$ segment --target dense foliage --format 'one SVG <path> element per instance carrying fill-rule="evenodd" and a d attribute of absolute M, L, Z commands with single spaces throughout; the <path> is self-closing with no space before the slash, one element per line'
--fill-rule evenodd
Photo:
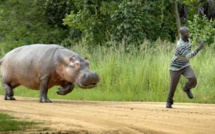
<path fill-rule="evenodd" d="M 203 1 L 205 0 L 168 0 L 120 0 L 116 1 L 112 0 L 34 0 L 1 0 L 0 3 L 0 45 L 9 50 L 15 47 L 28 44 L 39 43 L 44 43 L 48 44 L 53 43 L 69 46 L 80 41 L 86 45 L 95 46 L 99 45 L 112 46 L 112 45 L 120 42 L 124 42 L 126 47 L 135 47 L 142 43 L 146 39 L 147 39 L 153 42 L 159 38 L 163 40 L 174 42 L 177 36 L 177 28 L 175 20 L 176 18 L 174 11 L 174 3 L 178 3 L 178 11 L 180 15 L 181 25 L 187 25 L 194 33 L 192 38 L 196 41 L 200 38 L 210 44 L 214 41 L 215 26 L 214 22 L 215 14 L 214 0 Z"/>
<path fill-rule="evenodd" d="M 136 43 L 134 44 L 141 43 L 145 38 L 155 40 L 159 37 L 166 40 L 174 40 L 175 36 L 174 31 L 176 31 L 174 23 L 174 16 L 170 14 L 172 11 L 171 4 L 167 2 L 161 1 L 152 2 L 144 1 L 140 0 L 132 1 L 121 0 L 120 2 L 112 1 L 107 1 L 95 0 L 95 1 L 87 4 L 82 3 L 81 5 L 86 5 L 78 9 L 78 13 L 71 12 L 64 20 L 64 24 L 66 24 L 71 27 L 80 29 L 83 33 L 87 41 L 92 44 L 94 43 L 98 44 L 102 44 L 110 40 L 110 39 L 117 42 L 123 40 L 127 43 L 131 44 Z M 78 5 L 79 3 L 75 3 Z"/>
<path fill-rule="evenodd" d="M 64 16 L 59 16 L 62 11 L 61 11 L 57 8 L 53 11 L 53 7 L 57 6 L 59 5 L 51 6 L 49 5 L 55 5 L 51 2 L 42 0 L 28 1 L 30 0 L 2 0 L 4 1 L 0 1 L 0 32 L 1 30 L 0 37 L 0 44 L 2 48 L 6 48 L 8 50 L 18 46 L 31 44 L 36 43 L 53 43 L 60 44 L 64 39 L 67 35 L 69 31 L 64 25 L 63 28 L 61 24 Z M 65 14 L 65 11 L 62 13 Z M 62 18 L 59 20 L 60 17 Z"/>

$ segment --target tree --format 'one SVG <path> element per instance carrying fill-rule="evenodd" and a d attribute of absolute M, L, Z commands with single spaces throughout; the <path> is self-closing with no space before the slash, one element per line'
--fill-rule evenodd
<path fill-rule="evenodd" d="M 171 3 L 165 0 L 159 1 L 135 0 L 122 0 L 118 1 L 108 0 L 92 0 L 89 2 L 81 2 L 75 1 L 75 6 L 78 7 L 78 12 L 71 11 L 71 12 L 64 20 L 64 24 L 69 26 L 70 28 L 74 28 L 79 29 L 82 33 L 82 37 L 87 43 L 91 45 L 96 44 L 108 44 L 107 41 L 110 40 L 117 42 L 125 41 L 127 45 L 128 44 L 139 44 L 146 38 L 154 41 L 159 37 L 164 40 L 174 40 L 175 36 L 174 32 L 176 28 L 174 24 L 174 18 L 171 13 L 172 12 Z"/>
<path fill-rule="evenodd" d="M 195 0 L 197 1 L 189 0 L 185 0 L 182 2 L 190 7 L 186 9 L 187 15 L 189 15 L 189 20 L 187 16 L 186 19 L 187 17 L 186 21 L 188 26 L 192 32 L 192 36 L 191 37 L 196 44 L 199 40 L 202 40 L 206 42 L 208 44 L 210 44 L 214 42 L 215 30 L 215 22 L 213 19 L 215 18 L 211 17 L 214 15 L 215 17 L 215 10 L 214 1 L 210 0 L 205 1 L 201 0 Z M 209 10 L 211 11 L 210 13 L 207 11 Z M 208 10 L 204 10 L 207 9 L 209 9 Z"/>
<path fill-rule="evenodd" d="M 180 33 L 179 30 L 181 26 L 181 23 L 178 11 L 178 3 L 176 2 L 174 2 L 174 9 L 176 21 L 176 25 L 178 30 L 178 39 L 180 37 Z"/>
<path fill-rule="evenodd" d="M 2 45 L 12 44 L 7 49 L 11 49 L 17 46 L 36 43 L 44 43 L 48 44 L 53 43 L 58 44 L 62 44 L 69 47 L 71 44 L 82 40 L 84 44 L 93 46 L 98 45 L 104 45 L 109 46 L 122 41 L 126 44 L 126 47 L 132 46 L 136 47 L 146 39 L 151 41 L 155 41 L 159 38 L 163 40 L 174 41 L 177 34 L 177 27 L 179 30 L 180 24 L 192 27 L 190 22 L 195 21 L 195 15 L 201 13 L 202 15 L 198 16 L 199 25 L 203 27 L 203 24 L 207 24 L 204 29 L 212 29 L 211 31 L 207 30 L 205 31 L 213 33 L 214 26 L 213 21 L 215 14 L 214 0 L 209 0 L 205 1 L 201 0 L 168 0 L 170 1 L 162 0 L 120 0 L 116 1 L 112 0 L 48 0 L 36 0 L 32 1 L 26 0 L 0 0 L 0 31 L 1 29 L 0 38 L 0 44 Z M 205 14 L 207 18 L 203 18 Z"/>
<path fill-rule="evenodd" d="M 18 46 L 31 44 L 38 43 L 42 43 L 49 44 L 53 43 L 57 44 L 61 44 L 62 40 L 68 36 L 69 28 L 62 25 L 62 20 L 67 12 L 65 10 L 66 2 L 70 8 L 72 7 L 70 3 L 67 3 L 67 0 L 60 1 L 53 4 L 53 0 L 46 1 L 42 0 L 28 1 L 30 0 L 6 0 L 4 1 L 0 1 L 0 10 L 1 8 L 0 16 L 1 20 L 0 21 L 1 25 L 0 26 L 1 33 L 0 38 L 0 43 L 3 47 L 7 47 L 7 51 L 8 51 Z M 69 12 L 72 9 L 68 9 Z M 52 4 L 56 6 L 52 6 Z"/>

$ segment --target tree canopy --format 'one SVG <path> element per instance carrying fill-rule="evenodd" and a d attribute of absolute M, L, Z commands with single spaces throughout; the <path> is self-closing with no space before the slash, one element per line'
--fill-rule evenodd
<path fill-rule="evenodd" d="M 193 33 L 192 39 L 197 40 L 201 38 L 209 44 L 214 41 L 215 27 L 214 19 L 215 17 L 215 4 L 214 0 L 168 0 L 120 0 L 116 1 L 112 0 L 31 0 L 1 0 L 0 3 L 0 45 L 4 45 L 13 44 L 9 49 L 17 46 L 36 43 L 44 43 L 48 44 L 53 43 L 69 46 L 76 42 L 83 41 L 85 45 L 95 46 L 98 45 L 103 45 L 110 46 L 115 42 L 125 42 L 127 46 L 132 45 L 137 46 L 145 40 L 155 41 L 159 38 L 163 40 L 174 42 L 178 35 L 176 21 L 177 23 L 177 13 L 179 14 L 178 19 L 181 25 L 185 25 L 189 27 Z"/>

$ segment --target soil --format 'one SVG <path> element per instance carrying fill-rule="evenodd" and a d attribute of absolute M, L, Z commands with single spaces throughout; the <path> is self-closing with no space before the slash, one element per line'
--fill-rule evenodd
<path fill-rule="evenodd" d="M 175 103 L 172 109 L 165 108 L 165 102 L 126 102 L 88 101 L 66 100 L 52 100 L 54 103 L 39 103 L 39 98 L 16 97 L 17 101 L 4 101 L 2 95 L 0 95 L 0 112 L 9 114 L 22 120 L 42 122 L 37 128 L 27 130 L 24 132 L 12 132 L 15 133 L 44 133 L 48 134 L 50 133 L 87 134 L 164 134 L 182 134 L 186 133 L 193 134 L 201 134 L 205 133 L 210 134 L 215 134 L 215 105 L 211 104 L 182 103 Z"/>

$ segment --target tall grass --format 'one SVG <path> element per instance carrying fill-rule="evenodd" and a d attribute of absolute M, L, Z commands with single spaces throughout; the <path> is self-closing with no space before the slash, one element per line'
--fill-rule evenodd
<path fill-rule="evenodd" d="M 120 101 L 166 101 L 169 88 L 169 66 L 173 56 L 176 43 L 169 43 L 158 40 L 157 42 L 153 43 L 146 41 L 137 48 L 131 47 L 127 51 L 123 43 L 108 48 L 101 46 L 93 48 L 84 46 L 82 42 L 71 47 L 72 50 L 89 59 L 91 69 L 99 74 L 100 78 L 100 83 L 96 88 L 87 90 L 77 88 L 72 93 L 65 96 L 58 96 L 56 93 L 58 87 L 53 87 L 49 92 L 49 99 L 68 99 L 91 100 Z M 186 79 L 182 77 L 178 85 L 175 95 L 174 100 L 180 102 L 188 102 L 211 103 L 215 103 L 215 86 L 214 79 L 215 81 L 214 72 L 215 60 L 214 48 L 210 47 L 206 47 L 195 57 L 189 61 L 196 73 L 198 81 L 198 85 L 193 91 L 196 98 L 192 100 L 187 99 L 186 94 L 182 90 L 183 85 L 186 81 Z M 25 89 L 24 87 L 15 88 L 15 95 L 20 96 L 24 96 L 39 97 L 39 92 Z M 0 94 L 3 94 L 3 90 L 0 90 Z"/>

